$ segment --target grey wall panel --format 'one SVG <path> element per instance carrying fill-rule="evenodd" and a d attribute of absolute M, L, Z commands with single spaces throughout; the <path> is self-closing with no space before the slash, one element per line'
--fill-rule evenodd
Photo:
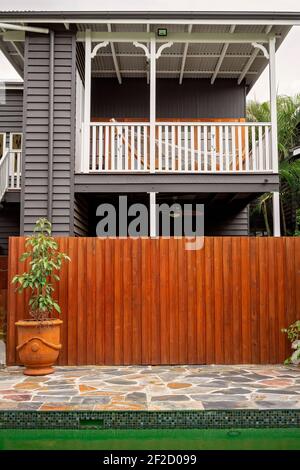
<path fill-rule="evenodd" d="M 17 89 L 8 89 L 1 95 L 0 106 L 0 132 L 6 132 L 6 144 L 8 149 L 9 143 L 9 132 L 22 132 L 23 122 L 23 90 Z"/>
<path fill-rule="evenodd" d="M 49 36 L 28 35 L 25 40 L 24 75 L 24 118 L 23 127 L 24 131 L 23 150 L 22 177 L 21 218 L 21 234 L 26 234 L 30 233 L 37 218 L 42 216 L 47 217 L 47 205 L 43 202 L 47 201 L 48 187 L 48 140 L 49 110 L 49 59 L 50 55 Z M 41 82 L 38 77 L 41 64 L 48 77 Z M 40 125 L 46 126 L 46 130 L 40 131 Z M 32 162 L 37 166 L 35 171 L 31 166 Z"/>
<path fill-rule="evenodd" d="M 89 232 L 89 225 L 88 214 L 89 210 L 88 203 L 85 198 L 79 195 L 75 195 L 74 206 L 74 235 L 77 236 L 88 236 Z"/>
<path fill-rule="evenodd" d="M 179 85 L 178 79 L 157 79 L 157 118 L 241 118 L 245 116 L 245 89 L 243 85 L 238 86 L 235 80 L 227 79 L 217 80 L 213 86 L 208 79 L 191 79 L 185 78 L 182 85 Z M 149 86 L 144 78 L 124 78 L 121 86 L 116 79 L 108 78 L 92 78 L 91 117 L 116 118 L 126 117 L 139 118 L 149 117 Z"/>
<path fill-rule="evenodd" d="M 229 216 L 228 215 L 224 215 L 218 212 L 208 214 L 208 216 L 205 220 L 205 234 L 209 236 L 249 236 L 249 206 L 244 208 L 244 209 L 237 213 Z"/>
<path fill-rule="evenodd" d="M 11 236 L 18 236 L 20 233 L 20 205 L 17 203 L 3 203 L 0 212 L 0 255 L 6 255 L 8 250 L 8 238 Z"/>
<path fill-rule="evenodd" d="M 73 178 L 74 170 L 73 166 L 74 158 L 74 144 L 73 146 L 74 134 L 73 121 L 75 114 L 75 79 L 76 49 L 75 36 L 68 34 L 55 34 L 54 61 L 54 115 L 53 138 L 53 197 L 52 220 L 53 226 L 57 235 L 64 235 L 73 234 Z"/>
<path fill-rule="evenodd" d="M 77 42 L 76 45 L 76 66 L 79 72 L 81 79 L 84 85 L 85 71 L 85 50 L 83 45 L 81 42 Z"/>
<path fill-rule="evenodd" d="M 25 49 L 24 129 L 25 137 L 23 147 L 22 203 L 21 216 L 22 214 L 21 233 L 27 234 L 32 232 L 33 225 L 38 217 L 48 217 L 48 209 L 52 204 L 52 212 L 51 217 L 54 235 L 73 235 L 73 199 L 74 149 L 75 89 L 76 45 L 74 33 L 65 32 L 54 34 L 53 97 L 53 126 L 49 127 L 51 107 L 50 102 L 50 71 L 50 36 L 26 34 Z M 51 155 L 49 148 L 50 134 L 53 140 L 52 165 L 52 173 L 49 169 L 49 159 Z M 52 178 L 52 192 L 49 206 L 48 193 Z"/>

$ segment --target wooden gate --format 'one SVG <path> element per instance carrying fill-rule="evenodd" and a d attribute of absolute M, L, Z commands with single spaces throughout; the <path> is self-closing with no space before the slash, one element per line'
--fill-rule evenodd
<path fill-rule="evenodd" d="M 64 267 L 57 293 L 64 321 L 62 338 L 63 348 L 60 358 L 60 364 L 68 365 L 99 364 L 202 364 L 281 363 L 289 352 L 289 346 L 281 329 L 300 317 L 300 238 L 207 237 L 202 251 L 185 251 L 185 239 L 125 239 L 59 238 L 60 248 L 69 254 L 72 262 Z M 16 341 L 15 320 L 26 317 L 28 297 L 18 294 L 10 286 L 8 298 L 8 364 L 16 364 Z M 10 238 L 9 255 L 9 280 L 15 274 L 24 270 L 24 264 L 19 262 L 19 256 L 24 250 L 24 237 Z"/>

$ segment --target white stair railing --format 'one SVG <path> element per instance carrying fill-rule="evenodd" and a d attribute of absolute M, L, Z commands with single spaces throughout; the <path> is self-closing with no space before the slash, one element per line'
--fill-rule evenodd
<path fill-rule="evenodd" d="M 21 190 L 21 161 L 22 155 L 21 151 L 8 151 L 0 160 L 0 203 L 3 198 L 6 191 L 9 190 Z"/>
<path fill-rule="evenodd" d="M 9 174 L 8 189 L 17 190 L 21 189 L 21 151 L 11 151 L 10 154 L 9 161 L 10 159 L 9 170 Z"/>
<path fill-rule="evenodd" d="M 1 158 L 0 163 L 0 203 L 4 196 L 4 195 L 8 188 L 9 180 L 9 163 L 10 163 L 9 159 L 10 153 L 8 152 Z"/>

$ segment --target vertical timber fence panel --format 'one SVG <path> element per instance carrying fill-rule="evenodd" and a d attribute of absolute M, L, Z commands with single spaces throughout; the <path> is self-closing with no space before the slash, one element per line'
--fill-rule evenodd
<path fill-rule="evenodd" d="M 300 238 L 207 237 L 203 249 L 198 251 L 186 251 L 184 239 L 126 239 L 58 238 L 61 249 L 70 255 L 71 262 L 65 265 L 61 273 L 61 282 L 55 293 L 61 306 L 64 323 L 62 330 L 63 349 L 59 359 L 61 365 L 103 364 L 107 365 L 132 364 L 202 364 L 281 363 L 289 353 L 289 345 L 281 329 L 300 317 Z M 17 364 L 15 320 L 27 317 L 28 293 L 21 295 L 8 283 L 8 321 L 7 350 L 8 364 Z M 18 260 L 24 250 L 25 238 L 12 236 L 9 243 L 8 274 L 9 283 L 15 274 L 24 271 L 25 265 Z"/>

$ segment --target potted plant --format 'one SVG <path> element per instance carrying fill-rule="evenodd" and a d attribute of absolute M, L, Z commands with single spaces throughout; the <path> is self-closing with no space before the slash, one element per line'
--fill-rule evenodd
<path fill-rule="evenodd" d="M 51 224 L 46 218 L 40 218 L 36 223 L 33 235 L 26 239 L 26 245 L 27 251 L 21 256 L 20 261 L 29 261 L 29 266 L 27 271 L 14 277 L 12 283 L 17 284 L 17 290 L 20 294 L 25 290 L 30 290 L 29 307 L 28 313 L 31 318 L 26 320 L 16 322 L 18 339 L 17 344 L 17 349 L 21 363 L 25 365 L 24 375 L 46 375 L 54 372 L 52 365 L 56 362 L 61 348 L 60 339 L 61 320 L 55 317 L 54 312 L 60 315 L 61 311 L 57 302 L 53 297 L 54 290 L 53 281 L 59 282 L 60 278 L 58 274 L 64 260 L 71 260 L 66 254 L 59 251 L 57 242 L 51 235 Z"/>
<path fill-rule="evenodd" d="M 285 364 L 290 364 L 299 365 L 300 363 L 300 320 L 297 320 L 287 328 L 282 330 L 285 334 L 286 333 L 291 343 L 291 346 L 294 351 L 290 357 L 285 360 Z"/>

